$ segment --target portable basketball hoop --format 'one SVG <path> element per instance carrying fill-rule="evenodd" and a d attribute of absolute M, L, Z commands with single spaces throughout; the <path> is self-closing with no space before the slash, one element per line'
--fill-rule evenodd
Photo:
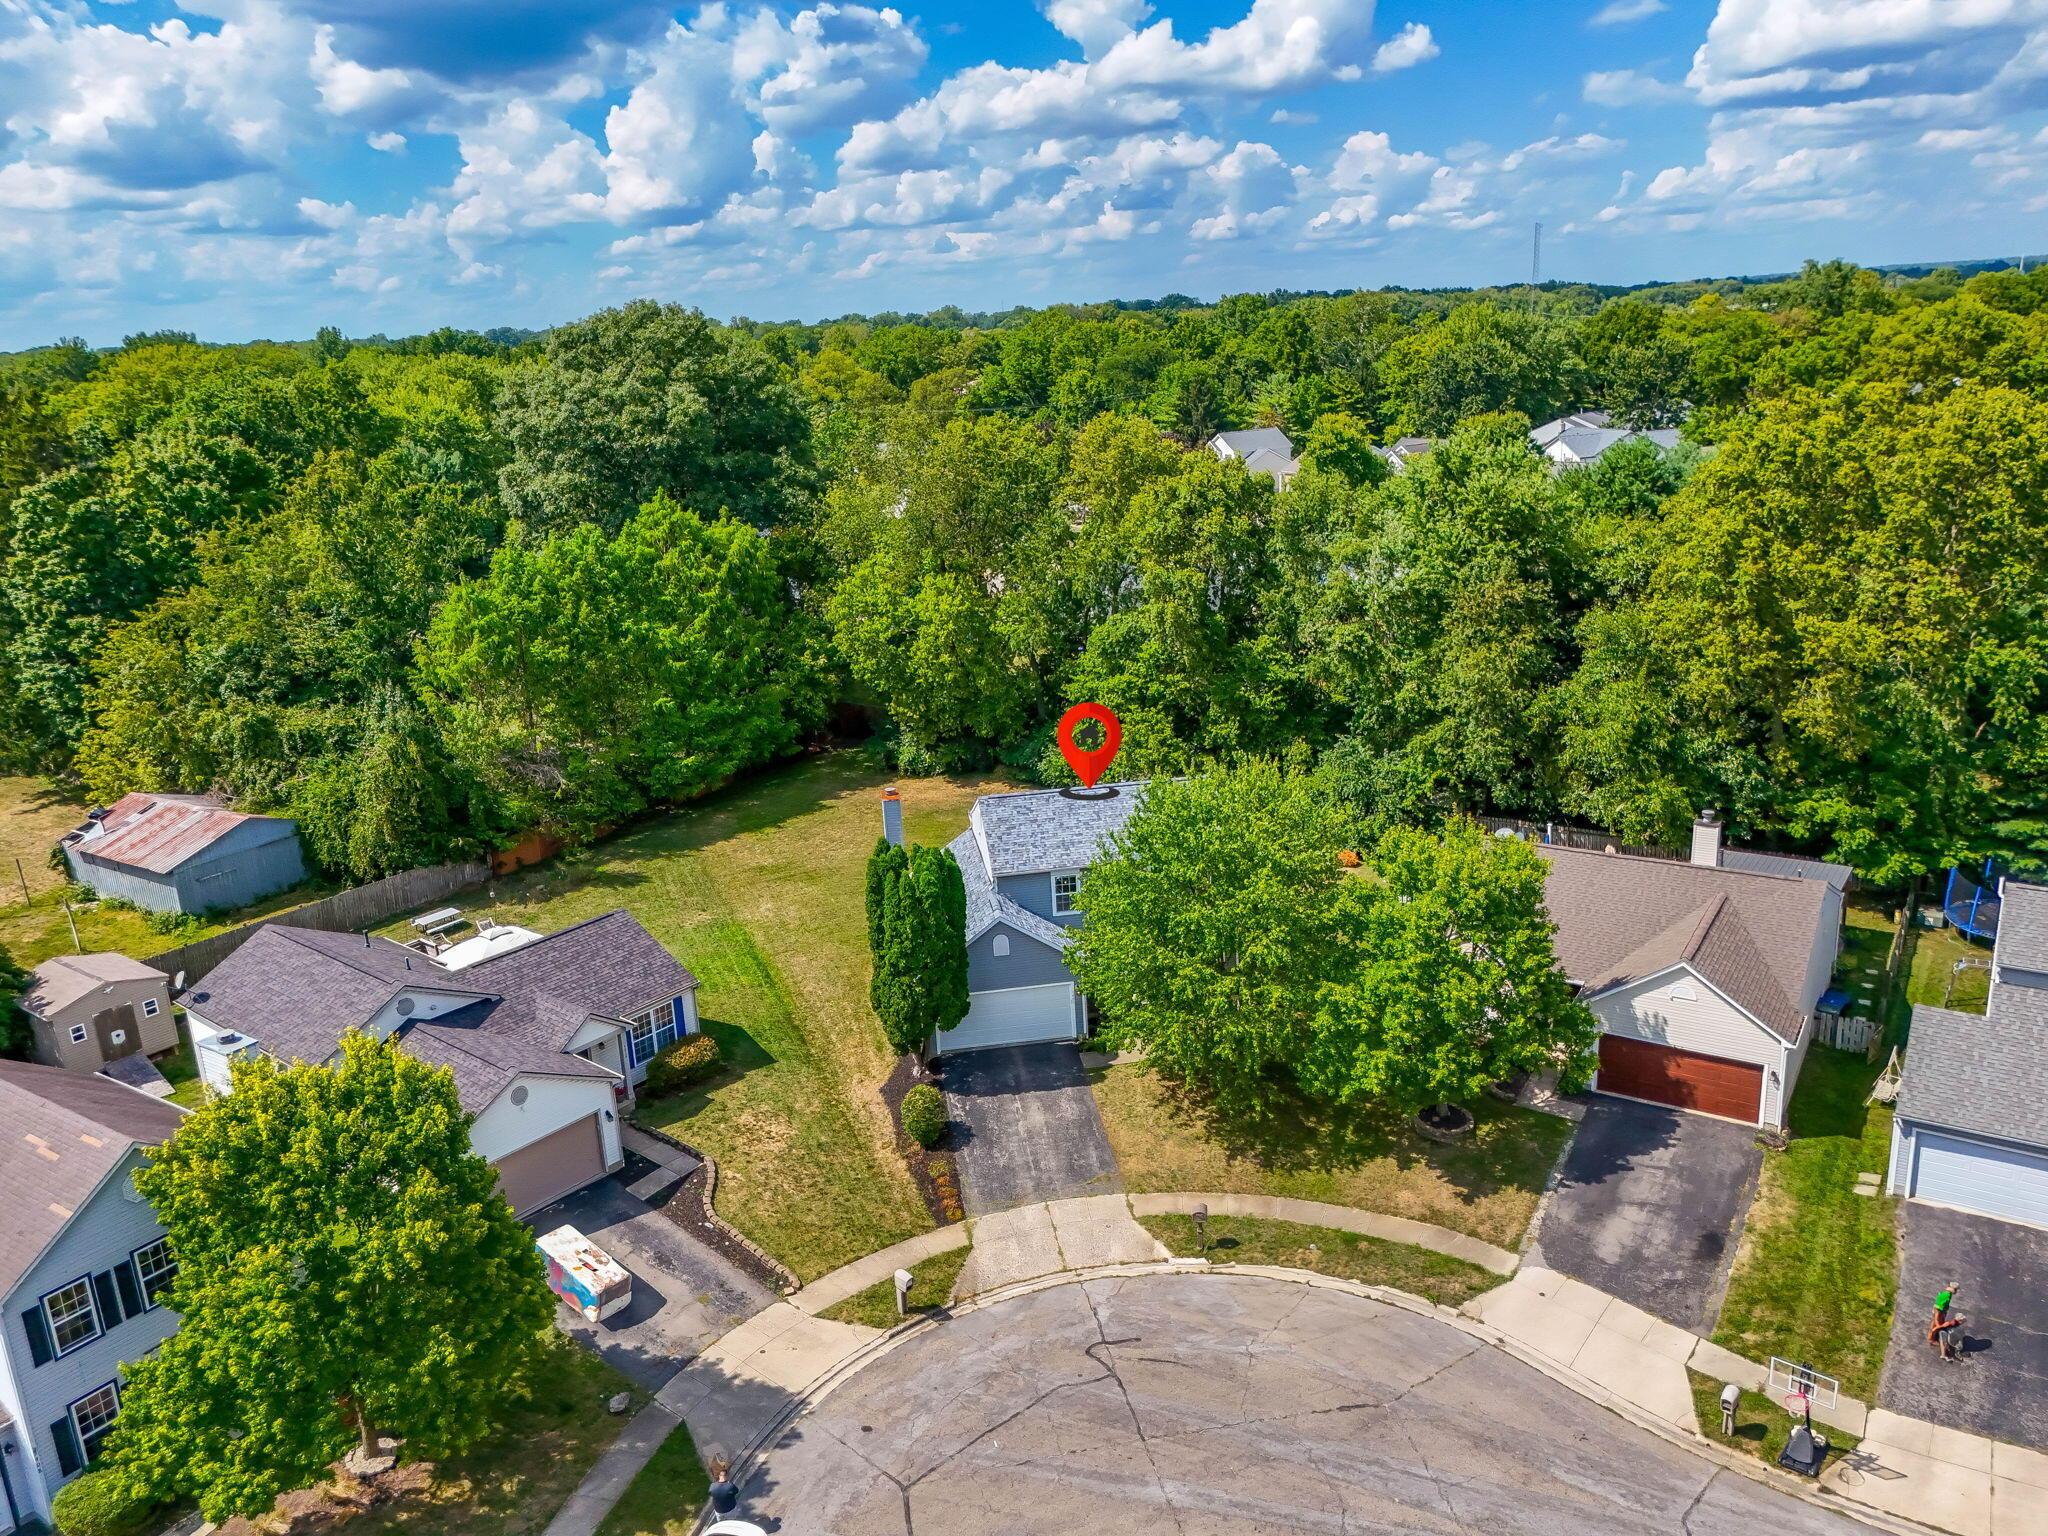
<path fill-rule="evenodd" d="M 1813 1428 L 1812 1411 L 1817 1398 L 1824 1410 L 1835 1407 L 1839 1399 L 1839 1382 L 1815 1371 L 1811 1366 L 1774 1357 L 1768 1368 L 1767 1388 L 1777 1397 L 1793 1420 L 1793 1427 L 1778 1460 L 1781 1467 L 1811 1477 L 1818 1477 L 1829 1449 L 1827 1439 Z"/>

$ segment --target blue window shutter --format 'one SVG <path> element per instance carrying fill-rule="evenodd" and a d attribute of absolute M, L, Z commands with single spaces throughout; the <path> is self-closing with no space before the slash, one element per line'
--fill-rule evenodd
<path fill-rule="evenodd" d="M 671 1014 L 676 1037 L 681 1038 L 688 1033 L 688 1021 L 683 999 L 680 995 L 671 1000 Z"/>
<path fill-rule="evenodd" d="M 37 1367 L 47 1363 L 55 1357 L 54 1342 L 45 1310 L 38 1304 L 23 1311 L 22 1319 L 30 1347 L 32 1364 Z"/>
<path fill-rule="evenodd" d="M 102 1271 L 92 1275 L 92 1288 L 100 1314 L 102 1330 L 108 1330 L 125 1320 L 112 1271 Z"/>
<path fill-rule="evenodd" d="M 77 1472 L 85 1465 L 83 1451 L 70 1418 L 66 1415 L 50 1425 L 50 1433 L 56 1448 L 60 1473 L 66 1477 Z"/>

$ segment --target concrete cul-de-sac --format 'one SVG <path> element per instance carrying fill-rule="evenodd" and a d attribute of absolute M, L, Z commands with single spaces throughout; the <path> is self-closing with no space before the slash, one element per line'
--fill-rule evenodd
<path fill-rule="evenodd" d="M 1005 1536 L 1110 1529 L 1122 1536 L 1269 1536 L 1366 1531 L 1545 1536 L 1742 1536 L 1765 1529 L 1786 1536 L 1863 1531 L 1861 1523 L 1759 1484 L 1635 1426 L 1454 1326 L 1353 1293 L 1250 1275 L 1157 1272 L 1059 1284 L 999 1300 L 907 1338 L 802 1412 L 748 1469 L 743 1514 L 781 1536 L 906 1536 L 913 1532 L 1002 1532 Z"/>

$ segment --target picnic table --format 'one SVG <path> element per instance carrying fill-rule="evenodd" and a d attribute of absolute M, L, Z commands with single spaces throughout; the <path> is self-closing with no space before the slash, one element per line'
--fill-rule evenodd
<path fill-rule="evenodd" d="M 462 920 L 461 910 L 453 907 L 444 907 L 420 915 L 411 920 L 411 926 L 425 934 L 433 935 L 459 925 Z"/>

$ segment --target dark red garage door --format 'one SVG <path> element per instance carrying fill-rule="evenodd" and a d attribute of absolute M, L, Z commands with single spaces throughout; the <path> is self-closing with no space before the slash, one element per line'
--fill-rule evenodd
<path fill-rule="evenodd" d="M 1599 1044 L 1599 1090 L 1752 1123 L 1759 1120 L 1763 1071 L 1762 1067 L 1612 1035 L 1602 1035 Z"/>

